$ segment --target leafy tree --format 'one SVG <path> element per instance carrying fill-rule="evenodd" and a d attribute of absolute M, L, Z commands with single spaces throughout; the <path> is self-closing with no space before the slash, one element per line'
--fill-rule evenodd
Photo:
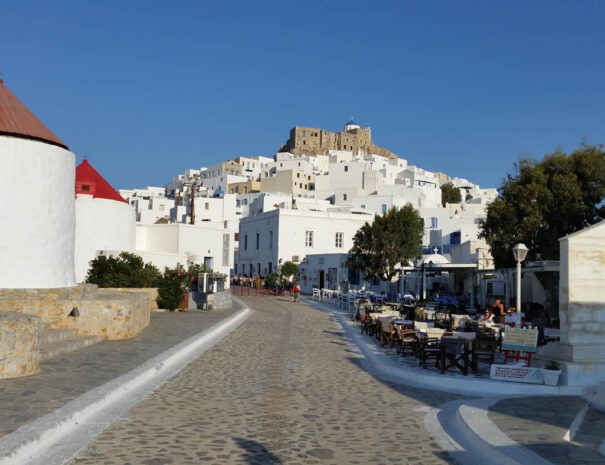
<path fill-rule="evenodd" d="M 272 272 L 270 273 L 268 273 L 265 278 L 265 283 L 268 289 L 274 287 L 277 281 L 277 274 Z"/>
<path fill-rule="evenodd" d="M 376 214 L 373 224 L 366 223 L 359 229 L 354 237 L 354 244 L 349 252 L 346 265 L 353 270 L 361 270 L 365 280 L 372 280 L 376 278 L 382 280 L 390 280 L 400 273 L 400 266 L 408 264 L 410 260 L 421 257 L 420 250 L 424 225 L 423 220 L 410 203 L 400 209 L 392 208 L 380 216 Z"/>
<path fill-rule="evenodd" d="M 140 288 L 157 287 L 161 277 L 159 270 L 153 265 L 149 263 L 144 263 L 143 259 L 138 255 L 126 252 L 122 252 L 119 256 L 99 256 L 89 262 L 89 268 L 85 282 L 91 284 L 95 284 L 102 288 Z"/>
<path fill-rule="evenodd" d="M 285 278 L 289 278 L 298 274 L 298 265 L 294 263 L 291 261 L 287 261 L 285 262 L 284 262 L 281 268 L 281 272 L 283 277 Z"/>
<path fill-rule="evenodd" d="M 447 182 L 441 186 L 441 198 L 442 206 L 445 207 L 446 203 L 453 204 L 460 203 L 462 199 L 460 189 L 454 186 L 453 182 Z"/>
<path fill-rule="evenodd" d="M 511 248 L 517 243 L 522 242 L 529 248 L 528 259 L 559 259 L 559 238 L 584 228 L 605 218 L 605 153 L 602 146 L 583 145 L 569 156 L 560 151 L 547 155 L 539 162 L 533 159 L 521 159 L 515 165 L 514 173 L 507 175 L 500 188 L 500 196 L 488 205 L 486 217 L 480 224 L 480 237 L 485 238 L 489 245 L 497 267 L 509 267 L 515 264 Z"/>

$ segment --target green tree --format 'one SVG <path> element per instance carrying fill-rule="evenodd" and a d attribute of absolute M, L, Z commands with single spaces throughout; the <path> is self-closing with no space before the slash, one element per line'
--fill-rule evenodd
<path fill-rule="evenodd" d="M 161 278 L 160 271 L 153 265 L 149 263 L 144 263 L 143 259 L 138 255 L 126 252 L 122 252 L 119 256 L 99 256 L 89 262 L 89 268 L 85 282 L 91 284 L 95 284 L 102 288 L 140 288 L 157 287 Z"/>
<path fill-rule="evenodd" d="M 453 204 L 460 203 L 462 199 L 460 189 L 454 186 L 453 182 L 447 182 L 441 186 L 441 198 L 442 206 L 445 207 L 446 203 Z"/>
<path fill-rule="evenodd" d="M 605 153 L 602 146 L 583 145 L 569 156 L 560 151 L 547 155 L 539 162 L 533 159 L 521 159 L 515 165 L 514 173 L 507 175 L 500 188 L 500 196 L 488 205 L 485 219 L 480 223 L 480 237 L 484 237 L 489 245 L 497 267 L 509 267 L 515 264 L 511 248 L 517 243 L 522 242 L 529 248 L 528 259 L 533 260 L 538 258 L 555 260 L 559 259 L 559 238 L 584 228 L 605 218 Z"/>
<path fill-rule="evenodd" d="M 421 247 L 424 224 L 423 220 L 410 203 L 399 209 L 392 208 L 380 216 L 376 214 L 373 224 L 366 223 L 358 230 L 354 237 L 354 244 L 349 252 L 346 265 L 353 270 L 359 270 L 363 272 L 364 279 L 369 280 L 377 278 L 381 280 L 390 280 L 400 273 L 400 266 L 409 264 L 410 260 L 421 257 Z"/>
<path fill-rule="evenodd" d="M 294 263 L 291 261 L 287 261 L 282 264 L 281 271 L 281 273 L 284 278 L 289 279 L 290 277 L 298 275 L 298 265 Z"/>

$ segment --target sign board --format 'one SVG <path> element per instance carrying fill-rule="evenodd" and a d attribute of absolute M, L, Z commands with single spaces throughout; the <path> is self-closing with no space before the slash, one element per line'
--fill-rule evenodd
<path fill-rule="evenodd" d="M 538 330 L 532 329 L 523 329 L 506 327 L 502 347 L 503 350 L 521 351 L 528 352 L 536 352 L 538 334 Z"/>
<path fill-rule="evenodd" d="M 540 368 L 525 367 L 506 365 L 502 365 L 492 364 L 490 371 L 490 378 L 496 380 L 516 382 L 526 383 L 543 384 L 542 371 Z"/>

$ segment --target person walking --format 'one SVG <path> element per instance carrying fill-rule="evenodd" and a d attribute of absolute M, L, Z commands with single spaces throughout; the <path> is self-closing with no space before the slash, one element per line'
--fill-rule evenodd
<path fill-rule="evenodd" d="M 300 301 L 300 288 L 298 284 L 299 283 L 295 283 L 293 291 L 294 297 L 294 303 L 299 303 Z"/>

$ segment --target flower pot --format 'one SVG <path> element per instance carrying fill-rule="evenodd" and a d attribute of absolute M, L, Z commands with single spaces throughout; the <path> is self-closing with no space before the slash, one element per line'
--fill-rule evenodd
<path fill-rule="evenodd" d="M 557 386 L 561 370 L 552 370 L 542 369 L 544 384 L 550 386 Z"/>

